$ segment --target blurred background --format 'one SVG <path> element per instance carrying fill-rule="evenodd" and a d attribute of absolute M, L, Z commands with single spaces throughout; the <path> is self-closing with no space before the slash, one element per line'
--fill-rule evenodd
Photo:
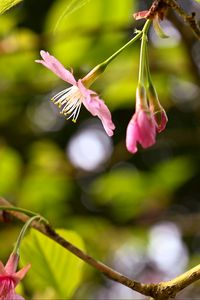
<path fill-rule="evenodd" d="M 69 229 L 76 232 L 84 241 L 88 253 L 128 276 L 143 282 L 157 282 L 170 279 L 199 263 L 200 255 L 200 91 L 199 83 L 200 65 L 200 43 L 177 15 L 169 10 L 168 19 L 161 22 L 164 31 L 171 37 L 163 40 L 157 37 L 153 29 L 150 30 L 149 39 L 150 66 L 153 78 L 161 103 L 167 112 L 169 120 L 166 130 L 158 135 L 156 145 L 146 150 L 140 148 L 137 154 L 131 155 L 125 148 L 126 127 L 134 111 L 135 93 L 137 82 L 140 41 L 138 41 L 110 64 L 106 71 L 91 88 L 99 93 L 111 110 L 116 128 L 114 138 L 109 138 L 105 133 L 99 119 L 93 118 L 83 106 L 76 125 L 62 116 L 57 108 L 50 101 L 51 97 L 66 87 L 65 83 L 44 67 L 35 63 L 41 49 L 48 51 L 56 57 L 68 68 L 73 68 L 75 77 L 80 79 L 96 65 L 105 59 L 133 37 L 135 28 L 141 29 L 144 21 L 134 21 L 132 14 L 137 11 L 148 9 L 153 1 L 139 0 L 91 0 L 79 1 L 57 0 L 25 0 L 20 4 L 0 17 L 0 195 L 18 206 L 38 212 L 50 220 L 54 227 Z M 70 299 L 148 299 L 119 284 L 108 280 L 90 267 L 84 266 L 82 277 Z M 22 224 L 14 221 L 6 224 L 0 224 L 1 255 L 0 259 L 4 261 L 10 252 Z M 39 292 L 30 287 L 31 275 L 28 274 L 23 289 L 26 297 L 44 299 L 48 294 L 46 288 Z M 200 284 L 195 284 L 180 293 L 176 299 L 197 299 L 200 292 Z M 197 19 L 200 19 L 200 4 L 192 1 L 178 1 L 188 13 L 196 12 Z"/>

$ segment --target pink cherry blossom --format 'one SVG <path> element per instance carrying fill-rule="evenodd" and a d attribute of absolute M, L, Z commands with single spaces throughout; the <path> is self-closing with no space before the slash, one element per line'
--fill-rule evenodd
<path fill-rule="evenodd" d="M 71 117 L 73 122 L 76 122 L 82 105 L 83 104 L 90 113 L 94 116 L 98 116 L 101 121 L 106 132 L 110 136 L 112 136 L 115 126 L 112 121 L 111 114 L 108 108 L 105 104 L 103 100 L 100 99 L 96 92 L 89 89 L 89 87 L 94 80 L 99 76 L 98 71 L 95 67 L 93 72 L 91 72 L 82 79 L 76 80 L 71 72 L 64 68 L 64 66 L 54 57 L 47 52 L 41 51 L 40 53 L 43 60 L 37 60 L 35 61 L 42 64 L 49 69 L 59 77 L 63 80 L 72 85 L 71 87 L 67 88 L 60 92 L 52 98 L 53 103 L 57 105 L 61 110 L 61 114 L 65 115 L 69 120 Z"/>
<path fill-rule="evenodd" d="M 24 298 L 19 295 L 18 296 L 15 292 L 15 288 L 18 283 L 23 279 L 30 267 L 30 264 L 21 269 L 20 271 L 16 272 L 17 267 L 19 258 L 18 254 L 12 253 L 9 258 L 7 264 L 6 262 L 5 268 L 1 261 L 0 262 L 0 300 L 23 300 Z"/>
<path fill-rule="evenodd" d="M 126 139 L 126 146 L 129 152 L 134 153 L 136 153 L 138 149 L 137 148 L 137 143 L 141 144 L 143 148 L 147 148 L 151 146 L 155 143 L 156 139 L 156 123 L 152 113 L 147 106 L 145 92 L 144 90 L 137 89 L 136 100 L 136 111 L 129 123 L 127 128 Z"/>

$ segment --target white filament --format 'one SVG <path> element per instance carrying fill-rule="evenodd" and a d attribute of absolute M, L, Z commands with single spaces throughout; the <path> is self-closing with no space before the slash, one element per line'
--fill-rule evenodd
<path fill-rule="evenodd" d="M 82 102 L 82 98 L 83 96 L 77 86 L 73 86 L 71 87 L 66 89 L 62 91 L 57 94 L 51 99 L 55 105 L 62 109 L 60 113 L 68 117 L 66 118 L 68 119 L 72 118 L 72 122 L 76 122 L 77 119 L 80 112 L 80 110 Z"/>

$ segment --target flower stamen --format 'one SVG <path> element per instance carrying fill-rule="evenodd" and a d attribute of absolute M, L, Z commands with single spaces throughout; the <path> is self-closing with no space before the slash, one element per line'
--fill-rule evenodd
<path fill-rule="evenodd" d="M 62 91 L 57 94 L 51 99 L 53 103 L 62 109 L 60 113 L 66 116 L 67 116 L 67 120 L 71 118 L 73 119 L 71 120 L 75 123 L 79 115 L 82 102 L 82 97 L 83 97 L 78 87 L 77 86 L 73 86 L 71 87 L 66 89 Z"/>

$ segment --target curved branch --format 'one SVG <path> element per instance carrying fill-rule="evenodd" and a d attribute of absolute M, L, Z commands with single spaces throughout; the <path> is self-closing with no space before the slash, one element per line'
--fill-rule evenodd
<path fill-rule="evenodd" d="M 109 267 L 101 262 L 96 260 L 72 244 L 58 234 L 56 232 L 51 225 L 44 223 L 40 223 L 35 221 L 30 225 L 35 229 L 36 229 L 46 236 L 53 240 L 60 245 L 102 273 L 110 279 L 122 284 L 143 295 L 153 297 L 150 299 L 161 300 L 167 300 L 172 297 L 175 298 L 176 294 L 188 286 L 200 279 L 200 264 L 195 267 L 175 278 L 169 281 L 163 282 L 156 284 L 144 284 L 129 278 Z M 6 214 L 10 215 L 15 217 L 23 222 L 28 222 L 29 218 L 26 214 L 18 211 L 14 211 L 15 207 L 10 204 L 9 202 L 2 198 L 0 198 L 0 205 L 13 207 L 13 211 L 5 209 Z M 4 217 L 0 219 L 3 221 Z"/>
<path fill-rule="evenodd" d="M 150 296 L 151 290 L 154 285 L 148 284 L 144 284 L 131 279 L 123 275 L 104 264 L 96 260 L 75 246 L 62 237 L 58 234 L 56 232 L 49 224 L 40 223 L 34 221 L 30 226 L 39 231 L 46 236 L 53 240 L 64 248 L 66 249 L 82 260 L 89 264 L 109 278 L 122 284 L 144 295 Z M 16 211 L 14 211 L 15 207 L 10 204 L 9 202 L 2 198 L 0 198 L 0 205 L 13 207 L 13 211 L 9 209 L 10 210 L 5 210 L 7 214 L 15 217 L 25 223 L 30 219 L 26 214 Z"/>

